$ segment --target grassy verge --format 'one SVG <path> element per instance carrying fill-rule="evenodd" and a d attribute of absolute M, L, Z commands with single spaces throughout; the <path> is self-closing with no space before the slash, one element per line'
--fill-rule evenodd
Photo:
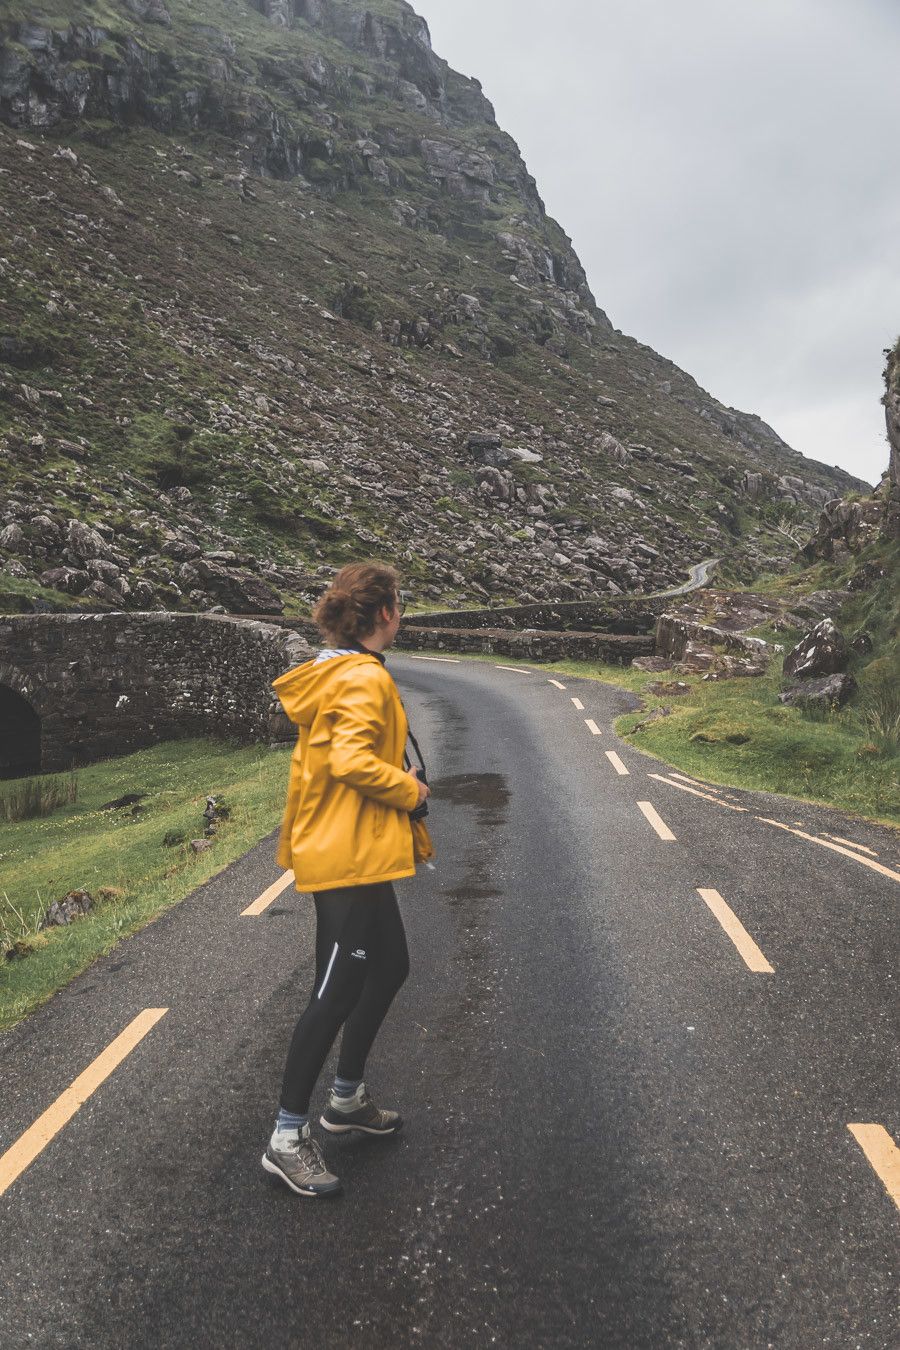
<path fill-rule="evenodd" d="M 224 742 L 192 740 L 168 743 L 79 770 L 77 801 L 41 818 L 0 824 L 0 909 L 15 936 L 23 931 L 9 901 L 24 920 L 24 933 L 11 960 L 0 949 L 0 1030 L 8 1028 L 112 947 L 122 937 L 138 929 L 246 852 L 280 822 L 291 749 L 236 748 Z M 71 890 L 85 889 L 96 899 L 92 913 L 68 926 L 35 932 L 42 910 Z M 209 793 L 222 798 L 231 811 L 229 820 L 221 822 L 211 848 L 194 855 L 188 841 L 203 836 L 205 797 Z M 146 793 L 137 815 L 129 808 L 101 811 L 100 806 L 127 793 Z M 167 833 L 182 834 L 186 842 L 167 846 L 163 841 Z"/>
<path fill-rule="evenodd" d="M 857 707 L 818 717 L 779 703 L 780 663 L 775 663 L 767 676 L 711 682 L 697 676 L 651 675 L 629 668 L 582 661 L 542 662 L 539 670 L 599 680 L 640 695 L 643 709 L 618 718 L 614 729 L 637 748 L 650 753 L 685 772 L 722 785 L 784 794 L 817 804 L 827 805 L 889 825 L 900 826 L 900 756 L 894 747 L 875 736 Z M 678 678 L 688 686 L 688 693 L 667 697 L 649 693 L 650 683 Z M 468 653 L 462 658 L 510 665 L 511 658 Z M 636 730 L 656 708 L 668 708 L 671 713 Z"/>

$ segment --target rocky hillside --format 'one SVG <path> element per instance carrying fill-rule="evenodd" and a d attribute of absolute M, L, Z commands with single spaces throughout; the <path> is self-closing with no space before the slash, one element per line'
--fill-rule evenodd
<path fill-rule="evenodd" d="M 479 84 L 454 72 L 431 49 L 427 26 L 403 0 L 149 0 L 69 0 L 64 10 L 41 0 L 7 0 L 0 15 L 0 603 L 5 607 L 227 608 L 241 612 L 301 608 L 331 567 L 363 551 L 399 562 L 417 599 L 455 604 L 566 598 L 668 585 L 704 556 L 724 557 L 739 576 L 790 550 L 789 535 L 830 500 L 864 484 L 795 453 L 761 419 L 725 407 L 665 358 L 618 331 L 596 303 L 568 237 L 547 214 L 513 140 L 500 129 Z"/>

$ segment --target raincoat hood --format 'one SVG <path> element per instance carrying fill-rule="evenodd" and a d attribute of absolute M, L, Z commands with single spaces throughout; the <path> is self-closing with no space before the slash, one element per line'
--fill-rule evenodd
<path fill-rule="evenodd" d="M 354 652 L 348 655 L 337 656 L 324 660 L 313 659 L 287 672 L 273 682 L 273 687 L 289 719 L 300 728 L 310 729 L 322 706 L 326 691 L 333 687 L 335 680 L 357 664 L 381 664 L 373 654 Z"/>

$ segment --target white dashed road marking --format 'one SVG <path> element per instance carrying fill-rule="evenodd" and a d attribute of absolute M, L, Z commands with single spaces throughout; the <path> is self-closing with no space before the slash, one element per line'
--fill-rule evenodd
<path fill-rule="evenodd" d="M 599 727 L 593 719 L 585 719 L 586 725 L 593 735 L 598 736 L 602 734 Z"/>
<path fill-rule="evenodd" d="M 526 675 L 533 673 L 531 670 L 506 666 L 497 664 L 496 668 L 500 670 L 510 671 L 514 673 L 518 673 Z"/>
<path fill-rule="evenodd" d="M 658 814 L 651 803 L 638 801 L 637 805 L 649 823 L 661 839 L 667 841 L 674 841 L 676 837 Z"/>
<path fill-rule="evenodd" d="M 605 754 L 607 758 L 612 765 L 618 775 L 623 776 L 629 775 L 629 770 L 615 751 L 606 751 Z"/>
<path fill-rule="evenodd" d="M 705 902 L 737 949 L 748 968 L 755 973 L 774 973 L 774 969 L 765 957 L 760 949 L 717 890 L 697 888 L 698 893 Z"/>
<path fill-rule="evenodd" d="M 432 656 L 409 654 L 411 659 L 415 660 L 437 662 L 451 663 L 460 664 L 460 658 L 452 658 L 448 657 Z"/>
<path fill-rule="evenodd" d="M 584 711 L 584 706 L 580 699 L 576 697 L 572 697 L 571 700 L 575 708 L 580 711 Z"/>
<path fill-rule="evenodd" d="M 551 677 L 548 681 L 551 685 L 554 685 L 557 689 L 561 690 L 565 690 L 566 686 L 559 681 Z"/>

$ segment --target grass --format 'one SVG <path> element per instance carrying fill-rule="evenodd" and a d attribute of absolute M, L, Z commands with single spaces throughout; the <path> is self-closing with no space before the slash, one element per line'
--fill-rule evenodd
<path fill-rule="evenodd" d="M 64 804 L 72 804 L 77 800 L 78 784 L 76 772 L 68 775 L 37 776 L 25 778 L 12 783 L 0 790 L 0 821 L 9 823 L 48 815 Z"/>
<path fill-rule="evenodd" d="M 780 670 L 763 677 L 704 683 L 695 677 L 683 677 L 690 686 L 689 693 L 669 700 L 647 697 L 648 706 L 668 706 L 672 713 L 637 732 L 633 729 L 645 719 L 646 712 L 626 715 L 617 722 L 616 730 L 639 748 L 652 753 L 688 773 L 720 784 L 789 795 L 896 826 L 900 825 L 900 759 L 888 740 L 876 741 L 856 708 L 816 716 L 779 704 Z"/>
<path fill-rule="evenodd" d="M 243 854 L 279 824 L 287 777 L 290 749 L 236 748 L 227 742 L 192 740 L 165 744 L 79 770 L 78 802 L 47 816 L 0 827 L 0 1030 L 10 1027 L 131 932 L 143 926 Z M 41 913 L 70 890 L 85 888 L 96 900 L 92 913 L 68 926 L 39 931 Z M 195 855 L 186 841 L 203 835 L 203 810 L 208 792 L 227 801 L 231 818 L 221 823 L 211 849 Z M 146 794 L 136 815 L 131 808 L 101 811 L 102 804 L 131 792 Z M 166 847 L 166 834 L 182 835 L 186 842 Z M 17 941 L 17 960 L 4 958 L 13 940 Z"/>
<path fill-rule="evenodd" d="M 629 743 L 687 773 L 721 785 L 783 794 L 816 804 L 825 805 L 900 828 L 900 756 L 894 735 L 878 735 L 867 703 L 826 715 L 813 715 L 779 704 L 780 664 L 775 664 L 767 676 L 710 682 L 694 675 L 649 674 L 630 668 L 584 661 L 524 662 L 527 666 L 549 672 L 597 680 L 640 695 L 643 708 L 616 719 L 615 730 Z M 689 693 L 668 698 L 648 692 L 650 683 L 677 677 L 689 686 Z M 468 653 L 460 659 L 509 664 L 510 657 Z M 671 714 L 635 731 L 654 708 L 668 707 Z M 891 728 L 890 709 L 879 702 L 880 714 Z"/>

